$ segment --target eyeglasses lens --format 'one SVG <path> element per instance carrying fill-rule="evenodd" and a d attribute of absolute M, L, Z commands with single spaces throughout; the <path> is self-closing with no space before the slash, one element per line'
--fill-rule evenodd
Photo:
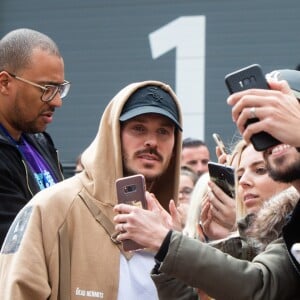
<path fill-rule="evenodd" d="M 63 84 L 59 86 L 59 92 L 61 96 L 61 98 L 62 98 L 66 97 L 70 89 L 70 85 L 72 85 L 68 82 L 67 82 L 63 83 Z"/>
<path fill-rule="evenodd" d="M 68 94 L 70 87 L 70 83 L 68 82 L 64 82 L 63 84 L 57 85 L 46 85 L 46 90 L 44 90 L 44 92 L 42 96 L 42 100 L 46 102 L 47 102 L 51 101 L 56 95 L 58 91 L 60 93 L 60 97 L 63 98 Z"/>

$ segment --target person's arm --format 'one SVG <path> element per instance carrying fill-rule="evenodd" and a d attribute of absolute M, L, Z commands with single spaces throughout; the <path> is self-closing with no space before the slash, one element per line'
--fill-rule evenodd
<path fill-rule="evenodd" d="M 259 132 L 264 131 L 270 134 L 275 138 L 282 142 L 296 147 L 300 147 L 300 132 L 299 128 L 300 120 L 300 106 L 298 101 L 289 87 L 286 81 L 269 81 L 270 90 L 258 89 L 251 89 L 236 93 L 235 93 L 228 97 L 227 103 L 232 106 L 232 117 L 244 139 L 249 142 L 252 135 Z M 244 126 L 248 118 L 253 118 L 253 114 L 250 109 L 254 107 L 255 109 L 255 114 L 259 121 L 247 126 L 247 128 Z"/>
<path fill-rule="evenodd" d="M 160 266 L 159 273 L 151 275 L 158 289 L 165 289 L 162 277 L 167 275 L 165 284 L 167 284 L 167 278 L 175 278 L 181 282 L 185 282 L 187 286 L 181 285 L 181 294 L 191 293 L 191 287 L 199 288 L 212 297 L 218 299 L 251 299 L 260 300 L 277 299 L 279 294 L 281 299 L 295 299 L 300 296 L 300 290 L 297 284 L 299 277 L 288 257 L 286 249 L 281 239 L 269 245 L 266 251 L 256 257 L 252 262 L 236 259 L 208 245 L 187 237 L 177 232 L 172 232 L 168 252 Z"/>
<path fill-rule="evenodd" d="M 155 265 L 151 273 L 152 280 L 154 281 L 157 287 L 158 295 L 160 300 L 166 299 L 167 300 L 171 299 L 176 300 L 176 299 L 181 300 L 187 299 L 186 300 L 198 299 L 198 295 L 194 288 L 190 287 L 183 282 L 177 279 L 164 274 L 159 271 L 161 264 L 165 258 L 169 249 L 169 246 L 172 233 L 172 230 L 170 230 L 163 241 L 161 246 L 159 250 L 155 256 Z"/>

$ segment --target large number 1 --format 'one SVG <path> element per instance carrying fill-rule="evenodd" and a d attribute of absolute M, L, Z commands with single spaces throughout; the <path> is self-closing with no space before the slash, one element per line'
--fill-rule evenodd
<path fill-rule="evenodd" d="M 181 103 L 183 112 L 184 132 L 184 136 L 197 137 L 204 140 L 205 127 L 204 129 L 205 121 L 204 117 L 205 107 L 205 20 L 205 16 L 187 16 L 180 17 L 155 31 L 149 34 L 150 45 L 153 59 L 157 58 L 176 47 L 176 56 L 175 75 L 176 93 Z"/>

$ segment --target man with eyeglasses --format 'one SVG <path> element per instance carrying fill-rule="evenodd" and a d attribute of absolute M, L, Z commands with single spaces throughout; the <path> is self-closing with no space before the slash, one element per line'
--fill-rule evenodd
<path fill-rule="evenodd" d="M 37 192 L 62 180 L 63 176 L 55 147 L 51 138 L 45 131 L 48 124 L 52 122 L 55 109 L 62 105 L 62 98 L 66 96 L 70 87 L 70 83 L 64 80 L 64 63 L 58 48 L 54 41 L 42 33 L 29 29 L 18 29 L 8 33 L 0 41 L 0 247 L 3 242 L 8 229 L 18 212 Z"/>

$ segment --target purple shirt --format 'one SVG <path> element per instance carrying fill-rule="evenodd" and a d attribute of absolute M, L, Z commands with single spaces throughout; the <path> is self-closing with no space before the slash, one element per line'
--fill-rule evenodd
<path fill-rule="evenodd" d="M 23 156 L 30 167 L 39 186 L 41 190 L 55 184 L 57 180 L 52 172 L 50 167 L 43 157 L 40 154 L 35 148 L 26 141 L 24 137 L 23 138 L 22 136 L 21 141 L 18 145 L 18 147 Z"/>

